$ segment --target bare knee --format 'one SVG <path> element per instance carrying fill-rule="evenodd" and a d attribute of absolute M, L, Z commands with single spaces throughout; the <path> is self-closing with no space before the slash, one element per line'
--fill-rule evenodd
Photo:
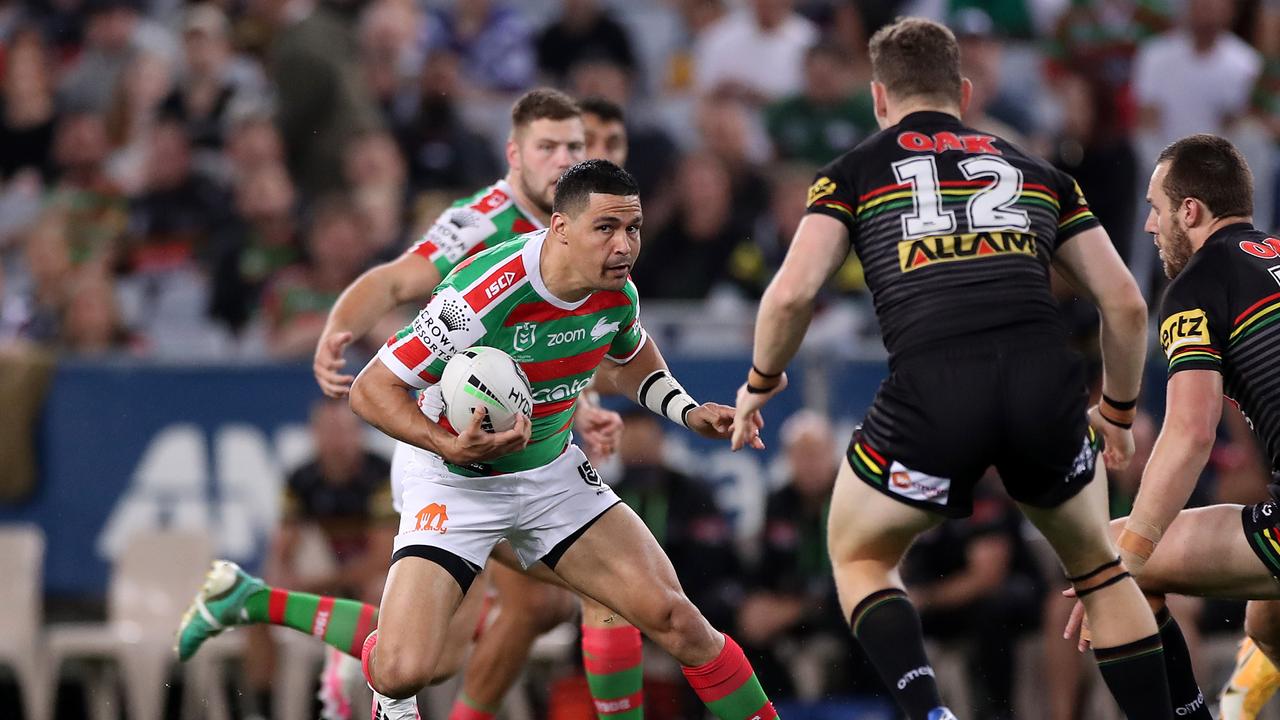
<path fill-rule="evenodd" d="M 370 668 L 374 689 L 386 696 L 394 698 L 400 698 L 412 696 L 435 680 L 436 659 L 412 643 L 395 644 L 386 642 L 386 638 L 380 637 L 374 650 Z"/>
<path fill-rule="evenodd" d="M 704 664 L 714 659 L 720 650 L 719 636 L 701 613 L 682 592 L 674 591 L 665 594 L 643 610 L 644 617 L 636 617 L 636 624 L 652 639 L 684 665 L 693 666 Z"/>
<path fill-rule="evenodd" d="M 524 592 L 518 597 L 503 597 L 499 617 L 507 615 L 506 621 L 517 623 L 527 628 L 529 633 L 536 636 L 549 631 L 562 623 L 572 619 L 576 611 L 576 604 L 572 595 L 567 591 L 547 585 L 538 584 L 532 587 L 532 592 Z"/>

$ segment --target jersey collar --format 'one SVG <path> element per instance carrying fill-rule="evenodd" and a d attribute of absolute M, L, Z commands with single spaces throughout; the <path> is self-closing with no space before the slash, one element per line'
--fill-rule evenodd
<path fill-rule="evenodd" d="M 529 239 L 522 249 L 522 258 L 528 280 L 535 291 L 542 299 L 555 307 L 565 310 L 575 310 L 584 304 L 590 297 L 589 295 L 576 302 L 569 302 L 555 296 L 546 286 L 541 272 L 541 256 L 548 230 L 543 230 L 529 235 Z"/>
<path fill-rule="evenodd" d="M 524 206 L 517 200 L 517 196 L 511 185 L 504 178 L 498 180 L 495 184 L 498 188 L 510 198 L 513 206 L 519 211 L 523 218 L 532 224 L 535 228 L 540 230 L 546 227 L 538 218 L 537 215 Z"/>
<path fill-rule="evenodd" d="M 940 124 L 945 125 L 962 126 L 962 121 L 949 113 L 925 110 L 913 112 L 903 117 L 898 123 L 898 127 L 936 126 Z"/>
<path fill-rule="evenodd" d="M 1242 231 L 1251 231 L 1256 229 L 1251 223 L 1242 221 L 1221 227 L 1210 235 L 1205 241 L 1205 245 L 1225 237 L 1230 233 Z"/>

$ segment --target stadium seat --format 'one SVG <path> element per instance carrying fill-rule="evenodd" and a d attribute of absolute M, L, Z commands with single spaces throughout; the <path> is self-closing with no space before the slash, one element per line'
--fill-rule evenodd
<path fill-rule="evenodd" d="M 151 533 L 140 533 L 131 538 L 113 564 L 108 590 L 106 622 L 95 623 L 64 623 L 51 625 L 48 632 L 48 676 L 55 682 L 64 661 L 74 658 L 107 661 L 119 668 L 130 718 L 161 718 L 166 697 L 166 682 L 176 659 L 173 649 L 174 631 L 212 559 L 212 542 L 206 532 L 164 531 Z M 96 663 L 89 685 L 90 700 L 95 704 L 95 715 L 116 714 L 119 705 L 94 695 L 110 694 L 111 685 L 103 682 L 102 663 Z M 200 692 L 200 662 L 184 667 L 187 695 Z M 204 717 L 225 716 L 225 707 L 220 708 L 221 692 L 210 692 L 205 699 L 212 701 L 198 713 Z"/>
<path fill-rule="evenodd" d="M 44 668 L 43 615 L 43 568 L 45 541 L 42 530 L 38 526 L 27 524 L 0 525 L 0 607 L 7 609 L 0 617 L 0 664 L 8 665 L 14 671 L 21 693 L 25 717 L 29 720 L 46 720 L 51 717 L 52 687 Z"/>

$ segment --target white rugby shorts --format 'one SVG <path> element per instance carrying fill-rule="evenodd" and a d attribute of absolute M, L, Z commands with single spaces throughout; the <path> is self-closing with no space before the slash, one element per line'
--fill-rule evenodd
<path fill-rule="evenodd" d="M 408 445 L 396 448 L 401 472 L 392 471 L 393 484 L 398 476 L 402 487 L 396 495 L 401 508 L 400 528 L 394 544 L 395 552 L 410 546 L 427 546 L 442 549 L 482 568 L 496 543 L 506 538 L 525 568 L 543 558 L 561 543 L 621 500 L 600 477 L 578 446 L 571 444 L 557 459 L 544 466 L 520 472 L 486 477 L 465 477 L 449 472 L 439 456 Z"/>

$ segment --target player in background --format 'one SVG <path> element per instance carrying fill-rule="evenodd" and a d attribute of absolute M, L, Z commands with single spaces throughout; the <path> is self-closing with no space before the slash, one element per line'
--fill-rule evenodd
<path fill-rule="evenodd" d="M 1151 209 L 1144 229 L 1152 234 L 1170 282 L 1160 312 L 1160 342 L 1169 362 L 1165 419 L 1145 471 L 1130 515 L 1111 524 L 1125 564 L 1156 603 L 1167 593 L 1248 599 L 1245 628 L 1256 647 L 1245 644 L 1237 669 L 1222 696 L 1221 718 L 1254 718 L 1273 692 L 1276 679 L 1257 664 L 1280 649 L 1280 506 L 1280 356 L 1280 239 L 1252 226 L 1252 175 L 1244 158 L 1227 140 L 1211 135 L 1192 135 L 1172 143 L 1160 153 L 1146 194 Z M 1247 506 L 1226 504 L 1183 510 L 1208 459 L 1215 440 L 1224 395 L 1237 405 L 1258 437 L 1273 467 L 1272 500 Z M 1198 705 L 1175 696 L 1180 716 L 1210 718 L 1202 697 Z M 1094 610 L 1078 607 L 1066 634 L 1074 634 L 1084 611 L 1093 626 Z M 1190 677 L 1189 661 L 1181 672 Z"/>
<path fill-rule="evenodd" d="M 954 719 L 941 700 L 923 644 L 919 615 L 904 591 L 897 565 L 916 536 L 945 519 L 970 515 L 973 485 L 992 464 L 1022 511 L 1047 537 L 1096 622 L 1098 666 L 1113 695 L 1129 719 L 1173 718 L 1161 640 L 1151 610 L 1118 558 L 1107 532 L 1106 485 L 1098 433 L 1108 441 L 1104 458 L 1115 466 L 1125 464 L 1134 449 L 1127 419 L 1138 393 L 1145 347 L 1146 306 L 1135 284 L 1072 178 L 998 138 L 961 124 L 972 86 L 960 74 L 956 41 L 949 29 L 929 20 L 905 17 L 877 32 L 870 41 L 873 99 L 881 131 L 821 170 L 807 197 L 808 211 L 759 308 L 751 370 L 738 395 L 734 448 L 756 438 L 756 412 L 787 385 L 784 371 L 804 337 L 817 292 L 853 248 L 863 263 L 892 368 L 849 446 L 832 497 L 828 541 L 841 603 L 857 640 L 910 720 Z M 1068 350 L 1066 334 L 1048 285 L 1052 263 L 1102 311 L 1103 403 L 1086 413 L 1087 392 L 1081 360 Z"/>
<path fill-rule="evenodd" d="M 655 413 L 708 438 L 729 439 L 734 409 L 713 403 L 699 404 L 670 376 L 655 344 L 639 323 L 638 297 L 628 275 L 640 249 L 641 205 L 634 179 L 606 160 L 588 160 L 569 169 L 558 182 L 550 228 L 499 246 L 454 269 L 411 325 L 392 337 L 351 386 L 351 408 L 370 424 L 413 447 L 405 476 L 401 528 L 380 609 L 378 630 L 366 640 L 362 661 L 383 716 L 393 720 L 415 717 L 414 693 L 432 679 L 448 622 L 498 540 L 506 539 L 523 567 L 547 567 L 571 587 L 625 616 L 682 664 L 688 680 L 712 713 L 725 720 L 768 720 L 777 716 L 741 650 L 731 639 L 714 630 L 684 594 L 669 560 L 643 522 L 604 484 L 569 435 L 575 400 L 601 364 L 615 366 L 604 389 L 631 397 Z M 530 418 L 519 414 L 514 429 L 493 434 L 482 431 L 483 410 L 459 434 L 433 421 L 444 405 L 436 384 L 451 354 L 475 345 L 496 347 L 510 354 L 530 383 L 534 402 Z M 429 388 L 421 411 L 404 391 Z"/>
<path fill-rule="evenodd" d="M 449 207 L 420 241 L 398 259 L 365 272 L 336 302 L 315 353 L 313 370 L 321 389 L 331 397 L 346 397 L 353 377 L 343 374 L 345 348 L 355 338 L 365 336 L 388 313 L 406 301 L 424 303 L 446 273 L 463 258 L 547 223 L 556 178 L 585 152 L 591 156 L 625 162 L 626 140 L 622 109 L 607 101 L 587 98 L 581 106 L 582 133 L 575 130 L 577 109 L 571 99 L 555 91 L 533 90 L 515 103 L 512 113 L 513 134 L 507 149 L 509 168 L 508 177 Z M 488 572 L 499 592 L 501 607 L 493 624 L 479 638 L 468 657 L 464 654 L 483 609 L 483 587 L 471 595 L 450 630 L 449 655 L 438 664 L 438 680 L 452 676 L 466 657 L 463 689 L 449 716 L 451 720 L 485 720 L 493 716 L 525 664 L 531 644 L 541 634 L 571 618 L 578 606 L 567 592 L 497 563 Z M 639 632 L 621 617 L 583 597 L 583 652 L 594 701 L 619 720 L 642 717 L 642 645 Z M 611 453 L 621 427 L 617 414 L 580 402 L 574 427 L 601 456 Z M 310 631 L 312 618 L 301 615 L 262 616 L 246 595 L 224 609 L 234 624 L 265 622 Z M 189 657 L 203 641 L 228 623 L 227 618 L 210 625 L 201 613 L 190 613 L 180 632 L 180 657 Z M 376 620 L 376 610 L 368 623 L 356 623 L 352 642 L 331 643 L 353 658 Z M 399 477 L 403 471 L 404 446 L 398 445 L 392 462 L 393 501 L 399 511 Z M 311 595 L 295 594 L 294 604 L 320 608 Z M 339 612 L 356 611 L 350 600 L 336 600 Z M 236 603 L 243 603 L 247 612 L 237 614 Z M 326 675 L 343 674 L 326 667 Z M 368 605 L 358 609 L 368 615 Z"/>

